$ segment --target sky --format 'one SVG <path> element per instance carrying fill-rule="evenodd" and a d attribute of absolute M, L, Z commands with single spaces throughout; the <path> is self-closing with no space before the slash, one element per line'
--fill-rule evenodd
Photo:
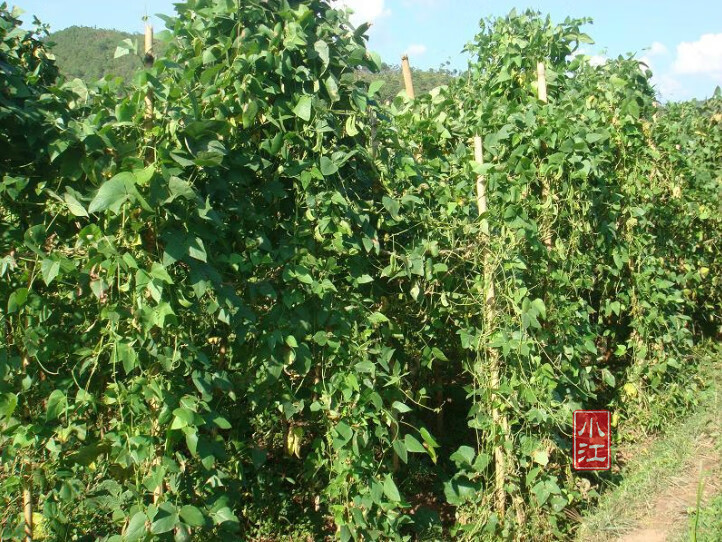
<path fill-rule="evenodd" d="M 388 64 L 399 64 L 401 55 L 408 54 L 412 65 L 421 68 L 437 68 L 448 62 L 451 68 L 465 69 L 466 59 L 461 52 L 464 45 L 477 33 L 479 20 L 491 16 L 505 15 L 512 9 L 522 10 L 532 8 L 551 15 L 555 22 L 568 17 L 592 17 L 594 23 L 583 28 L 595 41 L 595 45 L 585 45 L 583 53 L 592 56 L 594 61 L 602 62 L 607 58 L 633 52 L 654 71 L 653 83 L 664 100 L 702 99 L 711 95 L 717 85 L 722 86 L 722 1 L 716 0 L 605 0 L 333 0 L 354 10 L 352 23 L 372 22 L 368 48 L 379 53 Z M 34 15 L 57 31 L 73 24 L 138 32 L 143 30 L 142 16 L 149 14 L 157 29 L 164 29 L 164 23 L 151 15 L 158 13 L 173 15 L 173 0 L 9 0 L 9 4 L 18 6 L 26 12 L 23 18 L 27 24 Z"/>

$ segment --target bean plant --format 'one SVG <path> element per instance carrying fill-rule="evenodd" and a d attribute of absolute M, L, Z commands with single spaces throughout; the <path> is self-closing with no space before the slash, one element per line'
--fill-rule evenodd
<path fill-rule="evenodd" d="M 587 19 L 568 19 L 559 25 L 532 11 L 484 21 L 467 49 L 471 61 L 463 76 L 412 101 L 402 92 L 388 105 L 378 99 L 381 83 L 360 81 L 355 72 L 380 70 L 380 59 L 366 49 L 368 25 L 353 28 L 344 12 L 321 0 L 185 0 L 165 22 L 163 57 L 141 66 L 132 84 L 108 77 L 92 85 L 60 80 L 39 22 L 33 31 L 20 27 L 19 14 L 0 4 L 0 377 L 0 538 L 21 538 L 27 526 L 22 506 L 31 504 L 35 539 L 133 541 L 143 540 L 322 539 L 360 540 L 566 538 L 574 529 L 569 512 L 590 506 L 598 483 L 612 475 L 580 475 L 571 471 L 571 413 L 578 408 L 612 408 L 619 440 L 634 426 L 653 431 L 664 422 L 655 402 L 676 413 L 694 401 L 692 344 L 719 331 L 721 94 L 703 102 L 659 105 L 646 68 L 630 55 L 594 67 L 578 48 L 592 39 L 581 31 Z M 538 99 L 537 65 L 545 65 L 549 99 Z M 485 186 L 487 209 L 480 212 L 479 185 Z M 483 145 L 480 161 L 472 142 L 478 135 Z"/>

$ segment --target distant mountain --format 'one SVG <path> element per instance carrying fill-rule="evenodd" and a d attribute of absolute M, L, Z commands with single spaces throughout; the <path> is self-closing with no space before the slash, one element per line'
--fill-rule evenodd
<path fill-rule="evenodd" d="M 143 36 L 139 34 L 132 34 L 115 30 L 78 26 L 72 26 L 53 33 L 46 40 L 52 44 L 52 51 L 55 55 L 60 72 L 67 78 L 79 78 L 87 82 L 94 82 L 108 74 L 122 77 L 129 80 L 142 65 L 141 58 L 132 54 L 115 59 L 114 56 L 116 48 L 124 39 L 130 39 L 138 42 L 140 51 L 143 46 Z"/>
<path fill-rule="evenodd" d="M 52 51 L 55 55 L 61 74 L 70 79 L 78 77 L 88 83 L 96 81 L 107 75 L 119 76 L 130 81 L 134 74 L 142 65 L 140 57 L 132 54 L 118 58 L 114 58 L 116 47 L 125 39 L 137 41 L 140 52 L 143 46 L 143 36 L 114 30 L 80 26 L 72 26 L 53 33 L 46 40 L 52 44 Z M 380 79 L 386 82 L 379 92 L 381 100 L 392 98 L 403 89 L 403 80 L 399 66 L 384 64 L 379 74 L 367 72 L 358 72 L 358 78 L 369 82 Z M 441 68 L 426 70 L 413 69 L 414 86 L 417 95 L 425 93 L 437 86 L 446 84 L 457 75 L 454 71 Z"/>
<path fill-rule="evenodd" d="M 356 73 L 359 78 L 369 83 L 376 80 L 383 80 L 385 84 L 379 91 L 379 96 L 383 101 L 395 97 L 404 87 L 403 77 L 400 66 L 383 63 L 380 73 L 373 73 L 366 71 Z M 428 92 L 438 86 L 447 84 L 454 78 L 458 76 L 457 72 L 443 68 L 425 70 L 412 68 L 412 75 L 415 94 L 420 95 Z"/>

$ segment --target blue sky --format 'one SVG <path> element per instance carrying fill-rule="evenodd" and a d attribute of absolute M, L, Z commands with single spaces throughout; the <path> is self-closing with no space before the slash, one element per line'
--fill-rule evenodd
<path fill-rule="evenodd" d="M 414 66 L 433 69 L 448 61 L 456 68 L 463 68 L 467 63 L 460 51 L 465 43 L 475 36 L 480 18 L 508 13 L 513 8 L 522 10 L 528 7 L 550 14 L 556 22 L 568 16 L 593 18 L 595 23 L 584 30 L 597 42 L 583 51 L 601 63 L 606 57 L 633 52 L 650 64 L 655 74 L 654 82 L 663 98 L 669 100 L 706 97 L 712 94 L 716 85 L 722 85 L 722 1 L 701 0 L 669 1 L 631 0 L 623 1 L 515 0 L 333 0 L 347 5 L 356 11 L 352 19 L 356 22 L 369 21 L 373 23 L 369 47 L 379 53 L 387 63 L 398 63 L 401 55 L 407 51 Z M 146 14 L 173 13 L 173 0 L 107 0 L 100 2 L 85 0 L 9 0 L 26 11 L 24 18 L 28 23 L 34 14 L 57 30 L 76 24 L 132 31 L 142 31 L 141 17 Z M 162 29 L 164 24 L 156 19 L 155 28 Z"/>

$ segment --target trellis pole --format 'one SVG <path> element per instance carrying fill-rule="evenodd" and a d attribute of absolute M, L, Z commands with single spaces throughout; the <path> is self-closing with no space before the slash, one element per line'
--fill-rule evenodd
<path fill-rule="evenodd" d="M 32 472 L 29 472 L 23 488 L 23 501 L 24 523 L 25 542 L 33 542 L 33 533 L 34 529 L 33 522 L 33 508 L 32 485 Z"/>
<path fill-rule="evenodd" d="M 537 62 L 537 79 L 538 99 L 545 104 L 548 103 L 546 73 L 544 62 Z M 549 184 L 547 179 L 542 179 L 542 197 L 545 202 L 550 196 L 550 191 Z M 551 226 L 549 231 L 545 232 L 543 238 L 543 242 L 549 252 L 552 248 L 552 237 Z"/>
<path fill-rule="evenodd" d="M 154 63 L 153 45 L 154 37 L 153 26 L 146 21 L 145 28 L 144 58 L 143 60 L 145 68 L 151 68 Z M 153 126 L 154 108 L 154 96 L 153 91 L 150 87 L 146 92 L 145 103 L 146 107 L 145 114 L 145 131 L 149 133 Z M 164 480 L 161 478 L 160 484 L 153 490 L 153 504 L 156 505 L 160 502 L 164 489 Z M 152 147 L 149 146 L 146 155 L 146 163 L 153 163 Z M 157 455 L 153 462 L 153 466 L 157 466 L 161 464 L 161 457 Z M 153 239 L 155 238 L 154 232 L 151 227 L 148 231 Z"/>
<path fill-rule="evenodd" d="M 548 103 L 547 93 L 546 76 L 545 66 L 544 62 L 538 62 L 537 65 L 538 94 L 539 100 L 545 103 Z"/>
<path fill-rule="evenodd" d="M 414 99 L 415 95 L 411 70 L 408 55 L 402 55 L 402 69 L 404 81 L 405 89 L 407 94 L 409 98 Z"/>
<path fill-rule="evenodd" d="M 144 59 L 144 64 L 146 68 L 152 67 L 154 62 L 153 47 L 153 40 L 154 36 L 153 32 L 153 28 L 151 24 L 146 22 L 145 29 L 145 45 L 144 50 L 145 54 Z M 145 101 L 146 107 L 145 118 L 147 126 L 149 127 L 153 117 L 154 107 L 154 99 L 153 92 L 150 88 L 146 94 Z"/>
<path fill-rule="evenodd" d="M 508 433 L 508 420 L 499 410 L 495 403 L 497 396 L 496 391 L 492 395 L 492 417 L 495 427 L 501 428 L 502 442 L 497 443 L 494 450 L 495 470 L 495 504 L 497 513 L 500 519 L 504 517 L 506 508 L 506 493 L 504 488 L 507 468 L 503 441 Z M 491 256 L 488 244 L 489 232 L 487 224 L 481 227 L 486 237 L 483 260 L 484 281 L 486 288 L 484 315 L 484 327 L 486 331 L 492 328 L 495 317 L 494 305 L 495 301 L 495 288 L 491 266 Z M 500 386 L 500 362 L 498 352 L 493 348 L 488 350 L 490 365 L 490 387 L 494 390 L 498 390 Z M 485 177 L 480 174 L 477 178 L 476 183 L 478 212 L 481 217 L 488 209 Z M 474 136 L 474 146 L 475 160 L 478 164 L 483 165 L 483 145 L 481 136 Z"/>

